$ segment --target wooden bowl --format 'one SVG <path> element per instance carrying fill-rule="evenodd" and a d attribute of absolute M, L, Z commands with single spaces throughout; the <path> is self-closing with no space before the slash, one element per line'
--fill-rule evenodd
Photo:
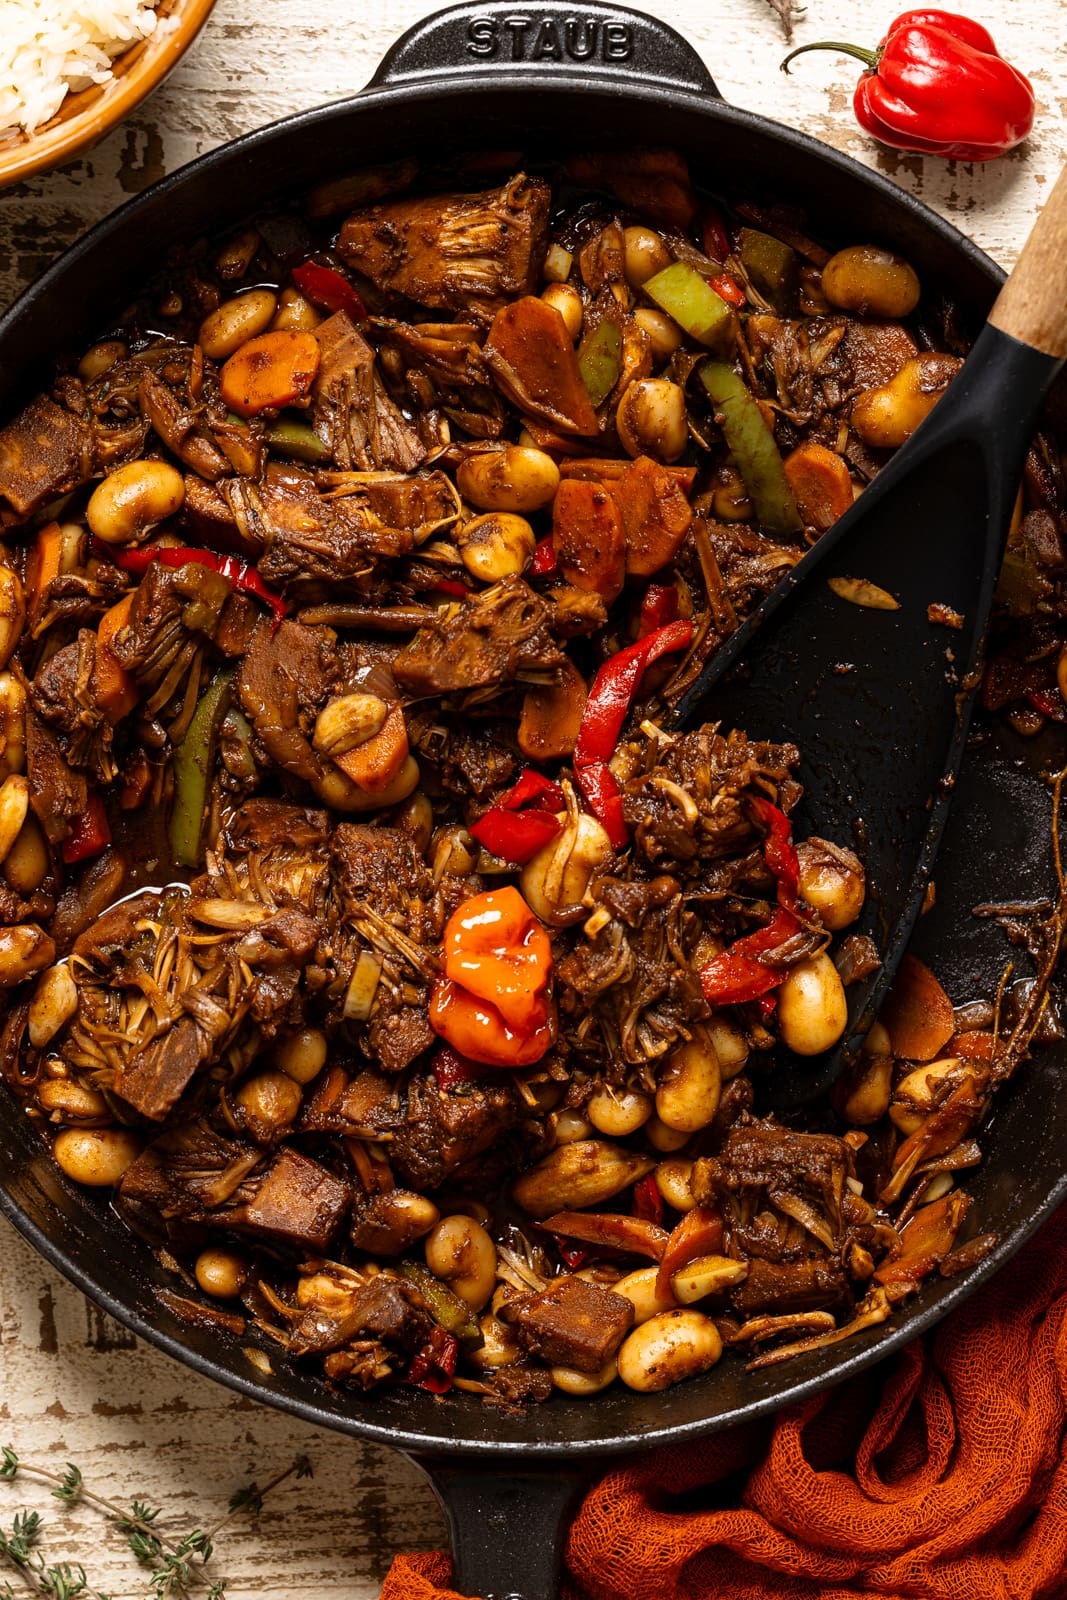
<path fill-rule="evenodd" d="M 197 36 L 216 0 L 161 0 L 156 9 L 161 24 L 166 18 L 170 26 L 158 26 L 149 37 L 136 43 L 113 61 L 111 81 L 67 94 L 56 114 L 29 136 L 21 130 L 0 131 L 0 189 L 74 159 L 110 132 L 165 78 Z"/>

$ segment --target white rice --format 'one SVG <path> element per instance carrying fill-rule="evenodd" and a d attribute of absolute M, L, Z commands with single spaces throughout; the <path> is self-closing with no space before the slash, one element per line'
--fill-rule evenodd
<path fill-rule="evenodd" d="M 107 82 L 112 76 L 111 61 L 152 32 L 157 23 L 153 0 L 0 0 L 0 132 L 20 127 L 29 134 L 54 115 L 68 92 Z"/>

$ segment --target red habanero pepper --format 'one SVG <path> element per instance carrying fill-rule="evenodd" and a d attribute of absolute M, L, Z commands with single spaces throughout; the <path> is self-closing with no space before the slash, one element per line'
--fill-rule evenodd
<path fill-rule="evenodd" d="M 835 41 L 806 45 L 792 52 L 781 65 L 786 72 L 793 58 L 811 49 L 831 49 L 855 56 L 866 66 L 854 92 L 853 109 L 860 126 L 883 143 L 894 148 L 968 161 L 987 161 L 1005 153 L 1025 139 L 1033 124 L 1035 100 L 1030 80 L 1001 57 L 989 32 L 975 20 L 952 12 L 931 9 L 909 11 L 896 18 L 875 51 Z"/>
<path fill-rule="evenodd" d="M 517 890 L 510 886 L 471 897 L 454 912 L 444 931 L 443 974 L 435 983 L 428 1012 L 431 1027 L 464 1057 L 487 1065 L 509 1067 L 529 1065 L 541 1059 L 553 1041 L 548 992 L 552 971 L 551 944 L 547 933 Z"/>
<path fill-rule="evenodd" d="M 96 790 L 89 790 L 86 810 L 73 820 L 70 833 L 61 846 L 61 854 L 64 862 L 69 865 L 101 854 L 111 842 L 111 833 L 102 798 Z"/>
<path fill-rule="evenodd" d="M 529 569 L 531 576 L 545 576 L 556 571 L 558 564 L 557 551 L 550 535 L 537 542 Z"/>
<path fill-rule="evenodd" d="M 142 575 L 153 561 L 159 561 L 162 566 L 175 569 L 190 563 L 200 565 L 218 573 L 229 580 L 237 591 L 255 596 L 271 610 L 277 624 L 286 616 L 286 602 L 280 595 L 265 584 L 256 568 L 231 555 L 224 555 L 194 547 L 158 545 L 110 552 L 112 559 L 122 570 Z"/>
<path fill-rule="evenodd" d="M 744 308 L 747 303 L 747 297 L 744 291 L 735 279 L 729 273 L 721 273 L 708 280 L 711 288 L 725 301 L 738 309 Z"/>
<path fill-rule="evenodd" d="M 552 1034 L 548 1022 L 548 1007 L 544 1007 L 544 1019 L 530 1031 L 515 1030 L 509 1026 L 495 1005 L 472 994 L 463 985 L 439 976 L 431 993 L 428 1013 L 431 1029 L 454 1045 L 459 1052 L 488 1066 L 517 1067 L 532 1065 L 541 1059 L 552 1043 Z"/>
<path fill-rule="evenodd" d="M 459 1346 L 456 1337 L 436 1325 L 432 1330 L 426 1343 L 413 1358 L 408 1373 L 408 1382 L 433 1394 L 446 1394 L 451 1387 L 456 1366 Z"/>
<path fill-rule="evenodd" d="M 688 648 L 694 631 L 690 621 L 676 621 L 656 630 L 609 658 L 598 670 L 587 700 L 576 743 L 573 762 L 576 779 L 592 811 L 604 827 L 615 849 L 622 849 L 629 839 L 623 816 L 621 794 L 607 764 L 615 752 L 618 740 L 646 667 L 666 653 Z"/>
<path fill-rule="evenodd" d="M 331 312 L 346 312 L 354 322 L 367 322 L 368 312 L 362 300 L 348 280 L 337 270 L 309 260 L 292 270 L 291 275 L 294 283 L 304 296 L 315 305 Z"/>

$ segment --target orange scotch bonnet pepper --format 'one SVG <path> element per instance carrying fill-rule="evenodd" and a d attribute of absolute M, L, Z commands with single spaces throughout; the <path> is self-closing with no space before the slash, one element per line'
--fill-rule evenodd
<path fill-rule="evenodd" d="M 509 886 L 470 897 L 450 918 L 444 934 L 444 972 L 435 984 L 428 1011 L 432 1028 L 459 1052 L 471 1059 L 487 1065 L 509 1067 L 531 1065 L 540 1059 L 553 1042 L 548 991 L 552 970 L 550 937 L 516 889 Z"/>

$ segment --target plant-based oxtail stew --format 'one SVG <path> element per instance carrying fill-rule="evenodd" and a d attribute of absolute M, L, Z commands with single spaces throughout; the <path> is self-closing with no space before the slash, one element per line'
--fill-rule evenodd
<path fill-rule="evenodd" d="M 853 931 L 866 891 L 855 840 L 792 837 L 798 751 L 723 725 L 665 732 L 665 716 L 740 619 L 843 511 L 945 392 L 966 349 L 951 315 L 902 259 L 860 241 L 830 256 L 790 211 L 698 197 L 678 156 L 648 151 L 522 171 L 489 163 L 427 173 L 406 162 L 334 183 L 223 242 L 188 249 L 129 312 L 0 431 L 0 742 L 0 982 L 8 991 L 1 1068 L 71 1181 L 102 1187 L 175 1277 L 167 1302 L 181 1315 L 317 1364 L 332 1385 L 457 1387 L 507 1406 L 623 1385 L 650 1392 L 712 1367 L 728 1345 L 759 1367 L 879 1323 L 929 1274 L 969 1267 L 995 1236 L 956 1245 L 989 1098 L 1050 1020 L 1040 984 L 956 1009 L 932 972 L 909 957 L 863 1056 L 826 1102 L 784 1124 L 757 1108 L 780 1041 L 805 1056 L 833 1047 L 846 1023 L 846 986 L 879 961 L 871 940 Z M 988 669 L 986 700 L 1026 731 L 1063 714 L 1062 482 L 1058 454 L 1037 439 L 1012 535 L 1002 606 L 1008 630 Z M 891 607 L 893 597 L 858 580 L 842 600 Z M 1049 924 L 1026 932 L 1041 956 Z"/>

